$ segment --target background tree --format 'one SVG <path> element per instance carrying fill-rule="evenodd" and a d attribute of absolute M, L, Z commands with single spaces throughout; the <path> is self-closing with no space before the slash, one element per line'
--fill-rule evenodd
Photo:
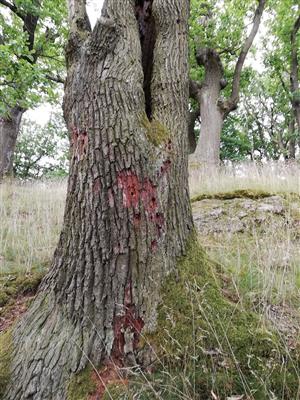
<path fill-rule="evenodd" d="M 49 100 L 56 98 L 55 89 L 58 83 L 63 82 L 62 74 L 64 69 L 63 46 L 64 37 L 66 33 L 65 16 L 65 3 L 57 0 L 0 0 L 0 133 L 0 180 L 3 175 L 12 173 L 13 161 L 13 156 L 22 116 L 28 108 L 35 106 L 47 96 Z"/>
<path fill-rule="evenodd" d="M 147 365 L 148 350 L 144 348 L 138 351 L 139 336 L 142 329 L 147 333 L 156 327 L 156 312 L 161 283 L 169 272 L 175 269 L 176 257 L 185 251 L 187 238 L 193 228 L 187 181 L 188 57 L 188 45 L 187 41 L 189 6 L 189 0 L 158 0 L 154 2 L 125 0 L 120 4 L 114 0 L 105 0 L 101 18 L 91 30 L 83 0 L 69 0 L 70 24 L 71 30 L 67 51 L 68 72 L 64 103 L 64 111 L 71 140 L 71 165 L 63 229 L 50 271 L 44 279 L 37 296 L 26 316 L 13 330 L 14 352 L 12 358 L 12 377 L 5 396 L 5 400 L 66 400 L 66 387 L 70 374 L 81 370 L 89 363 L 107 365 L 106 374 L 126 365 Z"/>
<path fill-rule="evenodd" d="M 269 24 L 270 33 L 274 39 L 270 42 L 265 41 L 265 63 L 267 68 L 270 72 L 272 78 L 282 90 L 280 96 L 291 109 L 285 110 L 287 121 L 289 125 L 290 135 L 294 139 L 290 143 L 290 158 L 295 158 L 296 146 L 300 139 L 300 89 L 299 85 L 300 73 L 299 63 L 300 45 L 300 9 L 299 2 L 295 0 L 289 0 L 279 1 L 275 0 L 273 4 L 273 14 Z"/>
<path fill-rule="evenodd" d="M 246 57 L 257 33 L 265 6 L 266 0 L 252 1 L 254 2 L 232 0 L 224 3 L 216 2 L 205 2 L 198 0 L 192 1 L 191 42 L 192 51 L 195 55 L 192 63 L 190 89 L 190 95 L 197 105 L 191 116 L 190 128 L 193 132 L 193 123 L 197 114 L 200 116 L 201 126 L 199 140 L 193 158 L 200 163 L 211 164 L 219 164 L 220 142 L 220 137 L 224 121 L 229 114 L 237 108 L 241 83 L 242 71 Z M 254 15 L 250 33 L 247 35 L 246 23 L 253 11 Z M 221 93 L 226 87 L 225 96 L 221 98 Z M 255 13 L 252 9 L 256 6 Z M 189 136 L 192 137 L 192 131 Z"/>
<path fill-rule="evenodd" d="M 35 179 L 44 177 L 48 178 L 53 177 L 61 177 L 66 176 L 68 172 L 69 148 L 68 134 L 61 113 L 56 112 L 52 114 L 48 123 L 44 126 L 39 125 L 33 121 L 25 119 L 22 123 L 21 129 L 15 152 L 14 163 L 14 176 L 23 179 Z"/>

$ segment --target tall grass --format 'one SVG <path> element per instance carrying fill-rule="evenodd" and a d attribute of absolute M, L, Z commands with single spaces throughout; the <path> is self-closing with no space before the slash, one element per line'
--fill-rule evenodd
<path fill-rule="evenodd" d="M 260 164 L 251 162 L 247 163 L 240 163 L 227 165 L 216 168 L 210 170 L 194 163 L 190 165 L 190 173 L 189 180 L 191 197 L 201 194 L 212 194 L 246 189 L 256 191 L 261 191 L 271 193 L 295 193 L 300 194 L 300 165 L 295 162 L 291 163 L 275 162 L 271 162 Z"/>
<path fill-rule="evenodd" d="M 17 182 L 8 182 L 0 184 L 0 273 L 13 272 L 27 272 L 34 268 L 41 269 L 45 267 L 51 259 L 59 235 L 64 208 L 64 204 L 66 188 L 66 182 L 49 182 L 48 183 L 38 182 L 23 183 Z"/>

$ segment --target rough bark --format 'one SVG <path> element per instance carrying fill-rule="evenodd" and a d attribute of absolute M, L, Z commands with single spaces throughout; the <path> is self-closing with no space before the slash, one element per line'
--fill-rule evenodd
<path fill-rule="evenodd" d="M 113 364 L 119 366 L 138 363 L 145 364 L 137 345 L 140 333 L 154 330 L 156 325 L 156 311 L 162 279 L 174 269 L 176 257 L 184 252 L 187 237 L 192 227 L 192 221 L 187 184 L 187 143 L 188 95 L 187 36 L 188 0 L 156 0 L 150 11 L 155 23 L 155 43 L 152 62 L 151 99 L 144 97 L 150 94 L 145 90 L 142 51 L 151 51 L 141 43 L 141 32 L 136 8 L 144 3 L 140 1 L 124 0 L 121 7 L 115 0 L 106 0 L 102 16 L 92 32 L 74 23 L 68 47 L 68 73 L 64 103 L 64 112 L 70 135 L 72 157 L 63 228 L 50 271 L 43 281 L 35 301 L 27 314 L 14 330 L 15 350 L 13 356 L 12 379 L 4 400 L 62 400 L 66 398 L 66 387 L 70 374 L 78 372 L 90 362 L 95 366 Z M 151 104 L 151 119 L 146 114 L 147 104 Z M 85 8 L 81 7 L 80 21 L 84 20 Z"/>
<path fill-rule="evenodd" d="M 12 174 L 13 168 L 13 159 L 17 138 L 19 132 L 21 120 L 23 114 L 25 110 L 17 106 L 9 110 L 9 115 L 0 119 L 0 180 L 5 176 Z"/>

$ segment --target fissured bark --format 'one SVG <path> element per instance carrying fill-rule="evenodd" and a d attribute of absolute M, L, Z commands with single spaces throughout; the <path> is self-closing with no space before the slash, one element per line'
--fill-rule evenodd
<path fill-rule="evenodd" d="M 189 9 L 189 0 L 157 0 L 147 8 L 144 23 L 155 23 L 155 37 L 154 50 L 144 45 L 141 29 L 140 10 L 147 2 L 125 0 L 120 4 L 114 0 L 106 0 L 101 18 L 91 32 L 82 4 L 69 0 L 73 26 L 67 51 L 68 75 L 65 91 L 64 112 L 70 134 L 71 148 L 71 165 L 63 228 L 50 270 L 42 283 L 35 301 L 27 314 L 14 330 L 14 349 L 11 381 L 4 400 L 62 400 L 66 398 L 69 375 L 78 372 L 90 363 L 94 366 L 109 364 L 121 366 L 146 363 L 139 348 L 139 335 L 156 329 L 156 312 L 161 284 L 165 276 L 175 269 L 176 257 L 184 252 L 187 238 L 192 227 L 187 178 L 187 135 L 188 75 L 187 24 Z M 145 84 L 144 51 L 152 51 L 151 90 Z M 153 46 L 153 37 L 148 42 Z"/>

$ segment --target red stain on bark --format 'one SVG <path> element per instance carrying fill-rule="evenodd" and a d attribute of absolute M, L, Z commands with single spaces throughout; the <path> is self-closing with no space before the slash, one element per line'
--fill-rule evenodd
<path fill-rule="evenodd" d="M 132 334 L 132 348 L 134 352 L 137 348 L 141 332 L 144 326 L 144 323 L 141 317 L 137 317 L 136 308 L 133 302 L 132 293 L 131 283 L 127 285 L 125 291 L 124 304 L 122 312 L 122 315 L 116 315 L 114 322 L 114 341 L 112 351 L 112 355 L 113 359 L 122 360 L 123 362 L 126 355 L 124 347 L 126 346 L 125 333 Z"/>
<path fill-rule="evenodd" d="M 135 211 L 133 217 L 133 225 L 137 228 L 140 224 L 142 219 L 141 215 L 138 211 L 138 207 L 140 203 L 143 205 L 147 219 L 155 226 L 157 237 L 152 241 L 156 243 L 156 245 L 151 247 L 153 250 L 157 248 L 158 243 L 156 239 L 161 237 L 165 227 L 165 219 L 162 213 L 158 213 L 159 207 L 159 203 L 157 193 L 157 188 L 149 178 L 140 180 L 136 174 L 130 171 L 122 171 L 118 176 L 117 181 L 118 187 L 122 189 L 123 197 L 123 205 L 127 208 L 134 208 Z M 160 176 L 169 170 L 171 164 L 171 160 L 166 160 L 161 168 L 159 175 Z"/>
<path fill-rule="evenodd" d="M 158 244 L 157 240 L 152 240 L 151 245 L 151 250 L 154 251 L 157 249 L 158 245 Z"/>
<path fill-rule="evenodd" d="M 87 130 L 80 130 L 75 127 L 73 127 L 71 133 L 71 141 L 73 149 L 73 157 L 77 159 L 79 161 L 83 159 L 87 154 L 88 142 L 88 135 L 86 131 Z"/>
<path fill-rule="evenodd" d="M 95 393 L 87 398 L 90 400 L 101 400 L 109 384 L 120 385 L 128 385 L 127 373 L 125 368 L 126 364 L 126 353 L 125 345 L 128 344 L 128 340 L 126 344 L 125 334 L 128 333 L 131 340 L 131 350 L 134 352 L 138 347 L 141 332 L 144 326 L 143 319 L 137 316 L 136 308 L 133 303 L 131 283 L 128 283 L 125 289 L 123 310 L 121 315 L 115 316 L 114 321 L 114 341 L 110 358 L 106 360 L 104 368 L 102 370 L 92 372 L 92 378 L 95 383 L 97 388 Z"/>
<path fill-rule="evenodd" d="M 126 208 L 132 207 L 136 208 L 138 205 L 139 200 L 140 196 L 140 183 L 138 178 L 137 175 L 130 171 L 124 171 L 120 173 L 119 174 L 117 179 L 118 185 L 118 187 L 122 189 L 123 191 L 123 203 Z"/>

